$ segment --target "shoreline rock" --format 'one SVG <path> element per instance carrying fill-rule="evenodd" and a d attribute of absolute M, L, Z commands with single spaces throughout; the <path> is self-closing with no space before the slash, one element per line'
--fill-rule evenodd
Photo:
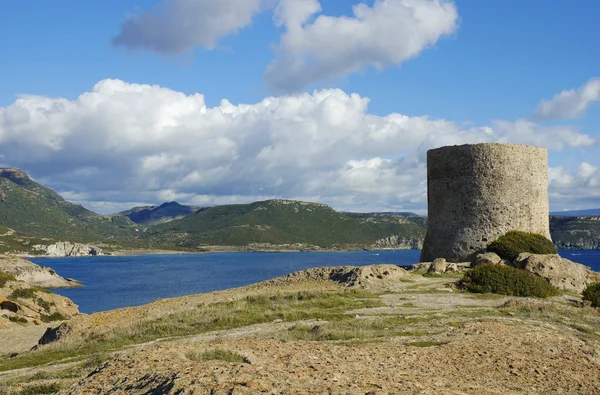
<path fill-rule="evenodd" d="M 83 285 L 78 281 L 73 279 L 65 278 L 59 275 L 51 268 L 40 266 L 21 258 L 14 256 L 0 256 L 0 272 L 4 272 L 13 275 L 18 281 L 22 281 L 29 285 L 47 288 L 73 288 L 80 287 Z"/>
<path fill-rule="evenodd" d="M 66 257 L 89 256 L 101 256 L 107 254 L 101 249 L 91 245 L 77 243 L 63 242 L 59 242 L 51 245 L 34 245 L 33 248 L 41 253 L 45 256 L 52 257 Z"/>

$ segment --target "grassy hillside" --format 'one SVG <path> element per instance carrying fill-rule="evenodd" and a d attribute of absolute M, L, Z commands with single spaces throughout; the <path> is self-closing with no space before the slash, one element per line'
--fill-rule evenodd
<path fill-rule="evenodd" d="M 135 224 L 125 217 L 118 216 L 114 217 L 101 216 L 81 206 L 67 202 L 55 192 L 33 181 L 22 171 L 15 169 L 0 169 L 0 226 L 14 230 L 17 235 L 25 235 L 29 237 L 81 242 L 108 242 L 112 240 L 121 243 L 135 235 Z"/>
<path fill-rule="evenodd" d="M 600 216 L 590 216 L 572 217 L 552 216 L 550 220 L 551 235 L 554 242 L 558 249 L 600 249 Z"/>
<path fill-rule="evenodd" d="M 379 239 L 394 235 L 410 238 L 423 238 L 425 231 L 421 218 L 416 219 L 399 216 L 340 213 L 325 205 L 284 200 L 271 200 L 249 204 L 219 206 L 205 209 L 185 218 L 149 228 L 146 234 L 147 239 L 172 243 L 184 248 L 195 248 L 212 245 L 243 246 L 251 244 L 303 244 L 330 248 L 344 245 L 369 246 Z"/>

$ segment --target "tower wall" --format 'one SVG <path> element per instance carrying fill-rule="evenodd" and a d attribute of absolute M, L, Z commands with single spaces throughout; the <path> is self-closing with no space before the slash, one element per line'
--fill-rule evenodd
<path fill-rule="evenodd" d="M 489 243 L 510 230 L 518 230 L 541 234 L 550 239 L 548 189 L 548 155 L 546 149 L 532 146 L 509 144 L 476 144 L 444 147 L 427 151 L 428 190 L 428 228 L 420 261 L 431 261 L 438 257 L 452 262 L 468 261 Z"/>

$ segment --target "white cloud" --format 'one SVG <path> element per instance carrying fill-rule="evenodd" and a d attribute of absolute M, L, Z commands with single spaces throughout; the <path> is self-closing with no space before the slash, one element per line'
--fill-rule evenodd
<path fill-rule="evenodd" d="M 154 9 L 129 18 L 123 22 L 119 34 L 112 39 L 113 45 L 122 46 L 131 50 L 146 50 L 165 55 L 179 54 L 198 46 L 213 50 L 221 39 L 236 32 L 250 24 L 253 17 L 261 11 L 261 0 L 165 0 Z"/>
<path fill-rule="evenodd" d="M 569 119 L 576 118 L 584 113 L 589 106 L 594 102 L 600 100 L 600 78 L 593 78 L 586 82 L 583 86 L 578 89 L 565 90 L 555 95 L 552 99 L 541 101 L 534 115 L 537 120 Z"/>
<path fill-rule="evenodd" d="M 307 23 L 311 17 L 320 11 L 320 3 L 316 0 L 282 0 L 276 10 L 275 22 L 287 26 L 275 54 L 275 60 L 270 64 L 265 72 L 265 78 L 272 87 L 285 91 L 293 91 L 320 80 L 341 77 L 363 70 L 367 66 L 383 69 L 392 65 L 398 66 L 405 61 L 418 55 L 425 49 L 435 44 L 441 37 L 453 34 L 458 27 L 458 13 L 455 5 L 450 0 L 376 0 L 371 8 L 363 2 L 353 6 L 353 17 L 319 15 L 312 23 Z"/>
<path fill-rule="evenodd" d="M 522 119 L 515 122 L 496 121 L 489 125 L 464 127 L 462 123 L 425 116 L 415 117 L 394 113 L 384 116 L 371 115 L 368 111 L 368 98 L 334 89 L 279 97 L 268 97 L 258 103 L 235 105 L 224 99 L 217 107 L 207 107 L 201 94 L 188 95 L 158 86 L 131 84 L 118 80 L 104 80 L 74 100 L 36 96 L 22 96 L 8 107 L 0 107 L 0 151 L 3 155 L 2 162 L 28 171 L 39 181 L 50 185 L 90 207 L 106 210 L 132 202 L 159 203 L 166 200 L 177 200 L 198 205 L 232 202 L 238 203 L 273 197 L 298 198 L 328 203 L 339 209 L 366 210 L 390 208 L 421 210 L 426 207 L 425 186 L 425 153 L 427 149 L 447 145 L 481 142 L 510 142 L 536 144 L 557 150 L 592 145 L 594 140 L 571 127 L 547 128 Z M 592 164 L 580 167 L 580 177 L 586 177 L 590 186 L 599 173 Z"/>
<path fill-rule="evenodd" d="M 549 169 L 549 191 L 550 199 L 554 204 L 554 211 L 559 211 L 571 209 L 598 208 L 598 202 L 600 199 L 600 172 L 598 167 L 583 161 L 573 173 L 561 166 Z"/>

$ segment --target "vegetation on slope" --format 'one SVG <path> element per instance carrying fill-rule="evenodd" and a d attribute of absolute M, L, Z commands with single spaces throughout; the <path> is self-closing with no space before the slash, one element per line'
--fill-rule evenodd
<path fill-rule="evenodd" d="M 558 249 L 600 249 L 600 216 L 585 216 L 575 217 L 553 216 L 550 219 L 550 227 L 552 239 Z"/>
<path fill-rule="evenodd" d="M 510 231 L 492 242 L 487 247 L 487 251 L 496 253 L 502 258 L 512 261 L 521 253 L 526 252 L 536 254 L 557 254 L 557 251 L 552 242 L 542 235 L 527 232 L 517 231 Z"/>
<path fill-rule="evenodd" d="M 81 206 L 67 202 L 55 192 L 33 181 L 22 171 L 14 169 L 0 169 L 0 222 L 2 226 L 0 238 L 6 248 L 0 247 L 0 251 L 7 250 L 7 244 L 14 244 L 13 247 L 26 246 L 31 243 L 24 239 L 30 238 L 34 242 L 41 242 L 40 238 L 47 238 L 46 244 L 59 240 L 78 242 L 99 242 L 117 239 L 121 243 L 134 235 L 135 224 L 125 217 L 108 217 L 99 215 Z"/>
<path fill-rule="evenodd" d="M 276 245 L 303 244 L 328 248 L 348 245 L 369 246 L 379 239 L 394 235 L 410 238 L 424 237 L 425 229 L 418 219 L 403 217 L 393 218 L 389 216 L 382 219 L 375 216 L 362 217 L 336 211 L 326 205 L 283 200 L 270 200 L 251 204 L 229 205 L 207 208 L 183 219 L 152 227 L 146 233 L 150 240 L 166 240 L 181 247 L 194 248 L 211 245 L 242 246 L 253 244 L 271 244 Z"/>
<path fill-rule="evenodd" d="M 494 293 L 512 296 L 527 297 L 536 297 L 545 298 L 559 294 L 557 289 L 550 285 L 547 280 L 526 271 L 503 265 L 493 265 L 485 264 L 477 267 L 466 273 L 460 282 L 460 286 L 471 292 L 478 293 Z"/>
<path fill-rule="evenodd" d="M 593 308 L 594 307 L 600 307 L 600 282 L 596 282 L 587 286 L 585 290 L 583 292 L 583 300 L 590 301 Z"/>

